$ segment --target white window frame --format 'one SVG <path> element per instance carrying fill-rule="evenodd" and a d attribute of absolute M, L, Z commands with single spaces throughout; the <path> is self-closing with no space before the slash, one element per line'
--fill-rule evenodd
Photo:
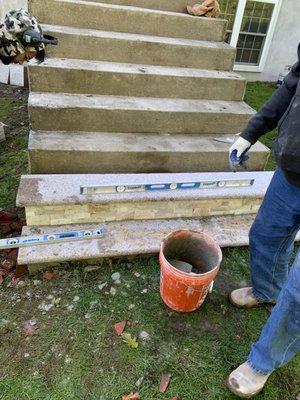
<path fill-rule="evenodd" d="M 260 59 L 259 65 L 235 64 L 234 69 L 235 71 L 254 72 L 262 72 L 265 66 L 270 47 L 275 30 L 279 14 L 282 4 L 282 0 L 250 0 L 252 1 L 266 3 L 274 4 L 274 8 L 267 34 L 262 53 Z M 230 46 L 237 47 L 237 45 L 241 29 L 243 19 L 245 11 L 247 0 L 238 0 L 238 4 L 234 23 L 230 42 Z"/>

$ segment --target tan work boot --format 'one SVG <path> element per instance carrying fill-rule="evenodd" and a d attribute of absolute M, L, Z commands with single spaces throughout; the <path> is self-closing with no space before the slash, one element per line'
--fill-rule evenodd
<path fill-rule="evenodd" d="M 265 375 L 261 374 L 257 372 L 246 362 L 240 366 L 234 371 L 230 375 L 226 383 L 227 388 L 233 393 L 238 396 L 242 398 L 250 398 L 260 393 L 271 374 Z"/>
<path fill-rule="evenodd" d="M 235 290 L 229 295 L 229 299 L 232 305 L 239 308 L 251 308 L 256 306 L 260 304 L 275 304 L 275 301 L 274 303 L 264 302 L 259 300 L 254 296 L 253 292 L 252 287 L 246 287 L 239 289 Z"/>

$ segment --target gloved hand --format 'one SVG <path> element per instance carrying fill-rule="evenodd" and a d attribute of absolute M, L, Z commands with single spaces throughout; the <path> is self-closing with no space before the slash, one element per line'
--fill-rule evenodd
<path fill-rule="evenodd" d="M 238 166 L 240 166 L 245 169 L 247 169 L 247 165 L 246 163 L 249 158 L 246 154 L 252 146 L 250 142 L 245 139 L 241 137 L 239 137 L 231 147 L 229 151 L 229 160 L 232 171 L 236 171 Z"/>

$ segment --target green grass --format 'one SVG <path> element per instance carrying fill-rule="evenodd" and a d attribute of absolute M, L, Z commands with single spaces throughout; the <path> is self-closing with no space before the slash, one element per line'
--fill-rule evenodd
<path fill-rule="evenodd" d="M 258 111 L 268 99 L 269 99 L 276 89 L 275 84 L 262 83 L 258 82 L 248 83 L 245 97 L 245 101 L 253 108 Z M 273 149 L 275 138 L 277 137 L 278 133 L 277 129 L 261 137 L 260 141 L 264 144 L 271 149 Z M 276 165 L 274 155 L 272 151 L 265 170 L 274 170 Z"/>
<path fill-rule="evenodd" d="M 122 395 L 131 391 L 139 391 L 143 400 L 169 400 L 174 396 L 179 396 L 180 400 L 232 400 L 236 398 L 224 386 L 223 382 L 231 371 L 245 360 L 251 345 L 257 338 L 270 312 L 268 306 L 246 311 L 236 309 L 229 304 L 227 297 L 231 290 L 249 284 L 248 249 L 240 248 L 224 250 L 224 261 L 214 290 L 199 311 L 185 315 L 173 312 L 164 305 L 159 295 L 159 268 L 157 257 L 138 258 L 131 262 L 117 261 L 102 265 L 96 272 L 86 272 L 81 265 L 64 266 L 55 270 L 55 279 L 50 282 L 43 282 L 40 276 L 26 279 L 16 286 L 8 286 L 8 279 L 0 289 L 0 335 L 1 339 L 0 362 L 0 400 L 82 400 L 120 400 Z M 1 184 L 0 195 L 1 203 L 13 209 L 18 178 L 21 172 L 26 172 L 26 161 L 25 157 L 26 141 L 26 125 L 20 136 L 11 130 L 8 143 L 0 145 L 5 151 L 4 159 L 1 154 Z M 262 400 L 296 400 L 300 390 L 300 360 L 299 355 L 287 366 L 272 375 L 263 393 L 258 398 Z M 139 340 L 139 346 L 136 350 L 128 348 L 112 331 L 113 324 L 123 320 L 131 321 L 126 331 L 137 336 L 142 330 L 150 334 L 148 341 Z M 257 109 L 273 91 L 273 86 L 262 84 L 248 84 L 247 101 Z M 4 100 L 0 100 L 2 117 L 6 121 L 14 120 L 20 103 L 14 103 L 8 94 Z M 26 339 L 23 330 L 24 322 L 33 318 L 37 319 L 38 334 Z M 165 394 L 158 394 L 158 385 L 163 372 L 172 373 L 171 385 Z M 113 284 L 111 274 L 117 271 L 121 273 L 121 285 L 114 285 L 117 292 L 114 297 L 108 292 Z M 53 300 L 49 295 L 61 300 L 47 313 L 38 308 L 43 303 L 50 304 Z M 107 281 L 107 287 L 100 292 L 98 285 Z M 145 378 L 138 389 L 135 384 L 141 377 Z M 136 269 L 141 273 L 140 277 L 135 276 Z M 74 296 L 79 296 L 79 302 L 74 302 Z M 67 308 L 74 304 L 73 310 Z M 148 293 L 141 293 L 146 288 Z"/>
<path fill-rule="evenodd" d="M 27 151 L 28 133 L 27 98 L 28 94 L 26 90 L 16 88 L 8 90 L 6 85 L 0 85 L 0 121 L 8 125 L 7 130 L 7 140 L 0 143 L 0 209 L 9 209 L 15 212 L 15 200 L 20 177 L 21 173 L 26 173 L 27 169 Z"/>

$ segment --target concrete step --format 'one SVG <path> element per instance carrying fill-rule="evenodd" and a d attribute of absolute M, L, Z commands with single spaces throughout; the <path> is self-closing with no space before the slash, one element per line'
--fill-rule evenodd
<path fill-rule="evenodd" d="M 104 227 L 106 232 L 103 238 L 99 239 L 29 247 L 19 249 L 18 265 L 28 265 L 29 270 L 32 274 L 42 269 L 72 260 L 95 264 L 104 258 L 121 257 L 158 253 L 163 238 L 173 231 L 184 229 L 204 232 L 212 236 L 221 247 L 230 247 L 245 246 L 249 244 L 248 236 L 249 230 L 253 222 L 255 215 L 241 215 L 237 216 L 218 216 L 206 218 L 167 220 L 167 219 L 154 220 L 115 222 L 96 224 L 43 227 L 24 227 L 22 235 L 27 236 L 41 234 L 49 234 L 71 230 L 86 230 Z"/>
<path fill-rule="evenodd" d="M 190 218 L 194 218 L 217 215 L 228 215 L 251 214 L 257 212 L 273 174 L 272 172 L 250 172 L 234 173 L 233 172 L 217 173 L 157 174 L 122 174 L 42 175 L 28 175 L 21 178 L 17 199 L 17 205 L 25 207 L 27 224 L 35 226 L 46 226 L 115 221 Z M 81 186 L 113 186 L 172 183 L 187 183 L 203 181 L 215 181 L 236 180 L 238 179 L 255 179 L 254 185 L 246 187 L 221 187 L 213 189 L 191 189 L 167 191 L 151 191 L 130 193 L 110 193 L 91 195 L 81 194 Z"/>
<path fill-rule="evenodd" d="M 214 138 L 222 135 L 145 134 L 117 133 L 81 132 L 59 132 L 31 131 L 29 142 L 29 153 L 31 173 L 36 174 L 51 174 L 68 173 L 72 174 L 91 173 L 140 173 L 173 172 L 190 172 L 229 171 L 228 150 L 231 145 L 215 141 Z M 269 155 L 269 149 L 258 142 L 250 151 L 249 169 L 254 171 L 263 170 Z"/>
<path fill-rule="evenodd" d="M 111 4 L 116 4 L 130 6 L 146 8 L 151 9 L 161 10 L 186 13 L 188 0 L 94 0 L 94 2 L 104 3 Z M 85 0 L 83 1 L 89 1 Z"/>
<path fill-rule="evenodd" d="M 205 18 L 196 18 L 184 13 L 177 13 L 168 11 L 154 10 L 128 6 L 76 0 L 30 0 L 30 12 L 42 23 L 57 25 L 65 25 L 73 27 L 88 29 L 100 29 L 106 31 L 110 31 L 131 33 L 160 36 L 201 40 L 216 41 L 223 41 L 225 37 L 226 24 L 226 20 Z"/>
<path fill-rule="evenodd" d="M 43 28 L 45 32 L 58 37 L 60 41 L 59 46 L 48 46 L 47 53 L 50 57 L 105 61 L 109 61 L 121 63 L 133 63 L 140 64 L 195 68 L 217 70 L 232 71 L 235 57 L 236 50 L 226 43 L 162 37 L 96 30 L 74 28 L 65 26 L 58 26 L 44 25 Z"/>
<path fill-rule="evenodd" d="M 216 216 L 207 218 L 166 220 L 134 221 L 102 223 L 100 226 L 105 228 L 105 236 L 100 239 L 72 242 L 42 246 L 19 248 L 18 265 L 28 265 L 29 272 L 33 274 L 44 268 L 57 265 L 73 260 L 88 263 L 100 262 L 104 258 L 135 256 L 143 254 L 153 254 L 159 252 L 162 240 L 171 232 L 183 229 L 187 229 L 208 233 L 222 247 L 231 247 L 246 246 L 250 243 L 248 237 L 250 228 L 256 215 L 239 215 L 237 216 Z M 22 235 L 27 236 L 41 234 L 49 234 L 76 229 L 81 230 L 98 229 L 99 225 L 89 225 L 58 226 L 48 227 L 24 227 Z M 300 232 L 295 239 L 300 241 Z"/>
<path fill-rule="evenodd" d="M 32 130 L 78 131 L 120 132 L 129 133 L 180 133 L 215 134 L 215 132 L 221 132 L 225 134 L 233 134 L 240 132 L 254 112 L 245 102 L 216 101 L 156 98 L 142 98 L 132 97 L 59 94 L 32 92 L 29 97 L 29 107 Z"/>
<path fill-rule="evenodd" d="M 108 62 L 67 59 L 50 59 L 39 65 L 35 64 L 30 66 L 29 71 L 31 91 L 62 93 L 71 93 L 125 96 L 174 98 L 242 101 L 245 89 L 245 79 L 236 73 L 224 71 L 214 71 L 186 68 L 154 66 L 138 64 L 124 64 Z"/>

